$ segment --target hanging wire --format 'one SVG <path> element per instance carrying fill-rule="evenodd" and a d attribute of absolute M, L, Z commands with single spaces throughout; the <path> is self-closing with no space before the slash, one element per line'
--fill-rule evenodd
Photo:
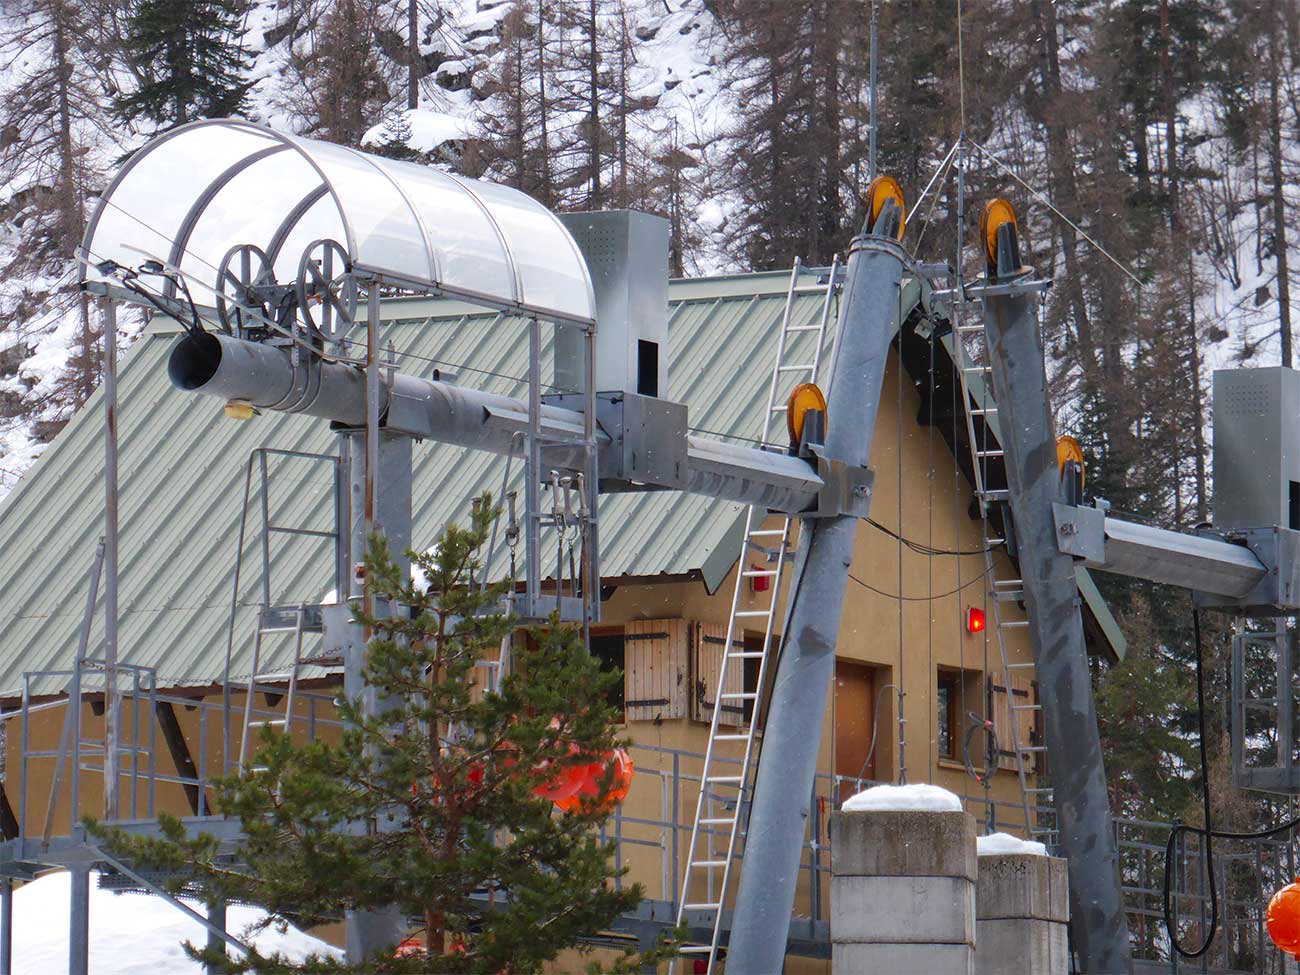
<path fill-rule="evenodd" d="M 900 600 L 906 602 L 934 602 L 955 595 L 986 577 L 990 573 L 986 570 L 967 582 L 945 592 L 929 595 L 920 596 L 902 595 L 885 591 L 873 586 L 850 572 L 849 578 L 865 589 L 892 600 Z"/>

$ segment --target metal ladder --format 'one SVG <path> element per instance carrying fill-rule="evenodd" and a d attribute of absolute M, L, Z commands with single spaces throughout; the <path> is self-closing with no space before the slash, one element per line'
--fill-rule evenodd
<path fill-rule="evenodd" d="M 276 726 L 286 734 L 291 733 L 299 678 L 304 666 L 336 664 L 340 661 L 304 653 L 306 634 L 324 632 L 320 606 L 307 603 L 276 605 L 272 601 L 270 537 L 276 534 L 313 537 L 333 541 L 335 560 L 335 593 L 342 594 L 347 576 L 342 529 L 347 517 L 344 459 L 335 455 L 262 447 L 251 451 L 247 468 L 234 581 L 229 641 L 232 647 L 243 564 L 243 551 L 252 494 L 252 482 L 255 464 L 260 474 L 259 504 L 261 517 L 260 545 L 261 567 L 261 596 L 249 679 L 231 680 L 227 661 L 226 687 L 246 691 L 237 764 L 242 769 L 256 747 L 251 742 L 255 728 Z M 314 463 L 324 461 L 332 466 L 335 511 L 332 530 L 301 528 L 271 522 L 269 457 L 290 458 Z M 287 634 L 293 639 L 293 657 L 287 669 L 263 672 L 263 654 L 266 638 L 276 639 Z M 256 694 L 284 695 L 284 713 L 276 706 L 257 707 Z"/>
<path fill-rule="evenodd" d="M 292 623 L 286 626 L 283 608 L 263 609 L 259 614 L 259 621 L 255 639 L 251 675 L 246 683 L 238 682 L 233 685 L 246 687 L 242 734 L 240 739 L 239 764 L 242 769 L 247 760 L 253 729 L 263 727 L 278 727 L 286 735 L 290 733 L 294 711 L 298 678 L 305 661 L 303 655 L 304 635 L 308 630 L 308 606 L 300 605 L 291 609 Z M 292 664 L 287 672 L 264 673 L 260 671 L 263 637 L 292 632 L 294 641 L 294 654 Z M 257 693 L 282 694 L 281 684 L 287 681 L 284 715 L 279 718 L 277 710 L 256 708 L 254 702 Z"/>
<path fill-rule="evenodd" d="M 1031 839 L 1055 832 L 1038 826 L 1034 808 L 1041 802 L 1052 803 L 1052 788 L 1029 785 L 1026 756 L 1046 753 L 1045 744 L 1024 744 L 1019 741 L 1018 714 L 1041 711 L 1041 703 L 1016 704 L 1011 677 L 1016 671 L 1033 670 L 1035 663 L 1014 661 L 1009 658 L 1005 636 L 1010 631 L 1028 629 L 1028 620 L 1005 620 L 1001 605 L 1023 600 L 1023 583 L 1020 578 L 999 574 L 994 548 L 1007 543 L 1007 538 L 993 535 L 990 515 L 995 505 L 1009 503 L 1009 490 L 988 488 L 987 465 L 990 460 L 1004 458 L 1002 448 L 990 448 L 988 441 L 988 420 L 999 412 L 991 397 L 991 365 L 973 363 L 964 336 L 974 333 L 984 336 L 984 324 L 963 324 L 960 314 L 954 313 L 953 340 L 972 462 L 975 493 L 981 515 L 983 550 L 987 585 L 1008 707 L 1010 742 L 1020 786 L 1026 837 Z M 985 439 L 981 443 L 976 437 L 975 416 L 985 417 Z M 978 375 L 984 387 L 982 398 L 972 395 L 971 378 Z M 987 341 L 985 337 L 985 360 L 987 356 Z M 961 305 L 954 303 L 955 313 Z M 1004 516 L 1003 525 L 1010 526 Z"/>
<path fill-rule="evenodd" d="M 756 727 L 761 718 L 764 690 L 783 571 L 787 565 L 792 518 L 784 517 L 779 528 L 765 528 L 767 509 L 752 506 L 747 510 L 729 620 L 717 679 L 715 700 L 675 924 L 702 920 L 712 928 L 709 942 L 681 946 L 681 955 L 707 958 L 707 971 L 712 974 L 718 961 L 724 906 L 752 794 L 752 771 L 756 766 Z M 797 382 L 817 382 L 825 338 L 842 270 L 837 256 L 829 269 L 807 269 L 796 259 L 789 279 L 761 435 L 762 443 L 767 446 L 775 424 L 783 424 L 790 377 Z M 759 661 L 755 690 L 726 691 L 729 666 L 742 667 L 751 659 Z M 794 306 L 800 294 L 823 294 L 820 314 L 813 323 L 794 324 Z M 768 579 L 766 608 L 740 610 L 742 590 L 755 578 Z M 720 730 L 720 717 L 727 709 L 743 708 L 752 705 L 750 721 Z M 808 343 L 791 337 L 813 332 L 815 348 L 805 362 L 787 363 L 792 344 L 805 351 Z M 762 649 L 746 650 L 742 631 L 748 623 L 763 626 Z M 734 760 L 718 759 L 718 742 L 740 742 L 744 751 L 737 770 Z M 775 560 L 772 568 L 752 568 L 750 555 L 761 555 L 765 565 Z M 707 892 L 703 900 L 690 900 L 692 888 L 702 883 Z M 813 284 L 800 283 L 803 276 L 814 276 Z M 670 971 L 675 973 L 678 959 L 674 959 Z"/>

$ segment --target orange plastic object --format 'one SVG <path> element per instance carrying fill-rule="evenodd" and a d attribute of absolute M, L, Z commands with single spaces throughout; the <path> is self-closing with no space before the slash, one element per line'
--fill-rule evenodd
<path fill-rule="evenodd" d="M 578 767 L 581 773 L 580 786 L 572 795 L 554 803 L 564 812 L 575 812 L 585 803 L 595 802 L 599 812 L 607 812 L 623 802 L 629 792 L 635 769 L 633 760 L 624 749 L 619 748 L 608 754 L 599 761 Z M 609 774 L 611 767 L 613 779 L 607 791 L 602 796 L 600 789 L 602 782 Z"/>
<path fill-rule="evenodd" d="M 800 383 L 793 388 L 788 398 L 786 416 L 789 439 L 791 447 L 797 447 L 801 439 L 806 415 L 811 410 L 816 410 L 826 414 L 827 410 L 826 399 L 819 387 L 811 383 Z"/>
<path fill-rule="evenodd" d="M 871 215 L 871 221 L 873 226 L 883 209 L 885 202 L 892 199 L 900 207 L 901 215 L 897 239 L 903 239 L 906 223 L 906 203 L 899 183 L 891 176 L 881 174 L 869 184 L 866 193 L 866 203 Z"/>
<path fill-rule="evenodd" d="M 1266 927 L 1271 940 L 1280 950 L 1293 955 L 1300 955 L 1300 876 L 1296 881 L 1282 888 L 1271 898 L 1266 910 Z"/>
<path fill-rule="evenodd" d="M 990 266 L 997 266 L 997 233 L 1000 227 L 1009 223 L 1014 227 L 1018 226 L 1015 210 L 1004 198 L 994 198 L 987 202 L 981 215 L 980 234 L 983 241 Z"/>

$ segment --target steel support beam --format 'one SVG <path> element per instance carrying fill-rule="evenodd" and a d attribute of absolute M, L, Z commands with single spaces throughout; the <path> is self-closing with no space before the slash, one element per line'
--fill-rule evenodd
<path fill-rule="evenodd" d="M 776 975 L 782 971 L 812 791 L 828 698 L 844 596 L 858 522 L 854 516 L 802 520 L 785 627 L 768 709 L 773 718 L 765 727 L 727 956 L 727 970 L 754 975 Z M 826 456 L 852 466 L 867 467 L 891 342 L 899 327 L 900 289 L 906 253 L 892 236 L 862 235 L 851 246 L 829 389 Z"/>
<path fill-rule="evenodd" d="M 1190 589 L 1202 593 L 1235 598 L 1244 597 L 1269 573 L 1269 569 L 1249 547 L 1204 535 L 1193 535 L 1108 517 L 1102 509 L 1057 503 L 1053 507 L 1058 547 L 1061 552 L 1083 560 L 1084 566 L 1102 571 Z"/>
<path fill-rule="evenodd" d="M 12 975 L 13 921 L 13 880 L 7 877 L 0 881 L 0 975 Z"/>
<path fill-rule="evenodd" d="M 224 931 L 227 925 L 227 906 L 224 900 L 213 900 L 206 905 L 207 920 L 208 926 L 206 949 L 210 952 L 219 952 L 225 954 L 226 944 L 224 939 L 217 934 L 217 929 Z M 224 968 L 218 961 L 205 966 L 205 971 L 210 975 L 222 975 Z"/>
<path fill-rule="evenodd" d="M 502 454 L 517 453 L 529 432 L 530 402 L 397 373 L 368 387 L 366 374 L 350 364 L 317 360 L 294 363 L 287 349 L 210 334 L 198 339 L 183 337 L 172 350 L 168 367 L 172 383 L 180 389 L 250 403 L 261 409 L 305 413 L 352 427 L 364 426 L 372 412 L 378 413 L 386 430 Z M 793 513 L 812 507 L 824 482 L 807 462 L 795 457 L 690 435 L 687 439 L 687 491 Z M 539 441 L 580 442 L 588 435 L 583 412 L 537 403 Z M 587 473 L 580 446 L 571 448 L 568 463 L 572 470 Z M 561 457 L 550 448 L 547 462 L 556 466 Z M 609 441 L 602 433 L 593 430 L 601 444 Z"/>
<path fill-rule="evenodd" d="M 1073 936 L 1083 972 L 1114 975 L 1131 971 L 1130 952 L 1103 761 L 1086 653 L 1073 558 L 1059 551 L 1052 505 L 1063 500 L 1047 386 L 1043 345 L 1037 322 L 1035 292 L 1008 290 L 984 297 L 985 335 L 990 352 L 993 386 L 1001 429 L 1018 556 L 1041 699 L 1048 758 L 1062 844 L 1068 857 Z M 1030 279 L 1026 272 L 1018 272 L 1010 281 Z M 1004 239 L 1002 245 L 1009 254 L 1011 241 Z"/>

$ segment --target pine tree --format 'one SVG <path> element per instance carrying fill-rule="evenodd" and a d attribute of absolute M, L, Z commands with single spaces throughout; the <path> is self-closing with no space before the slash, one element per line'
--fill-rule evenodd
<path fill-rule="evenodd" d="M 177 125 L 196 119 L 224 117 L 243 114 L 251 84 L 243 75 L 248 66 L 242 47 L 244 0 L 135 0 L 130 4 L 122 50 L 139 78 L 139 85 L 115 98 L 116 113 L 126 121 L 145 119 L 155 123 Z"/>
<path fill-rule="evenodd" d="M 514 644 L 514 668 L 495 690 L 478 687 L 479 664 L 515 625 L 497 611 L 503 586 L 480 587 L 481 552 L 497 511 L 476 503 L 468 529 L 449 525 L 431 553 L 412 556 L 428 581 L 427 589 L 406 579 L 378 536 L 365 563 L 376 604 L 391 611 L 358 619 L 372 631 L 363 672 L 368 694 L 386 704 L 381 713 L 366 710 L 360 698 L 339 704 L 345 729 L 340 742 L 297 745 L 269 728 L 245 773 L 219 784 L 219 808 L 243 825 L 237 869 L 217 860 L 216 838 L 184 839 L 179 821 L 162 817 L 165 840 L 139 840 L 94 826 L 119 852 L 202 891 L 205 898 L 257 902 L 275 917 L 310 925 L 341 917 L 346 910 L 380 910 L 394 904 L 422 936 L 424 951 L 396 958 L 392 951 L 366 964 L 364 971 L 531 972 L 634 907 L 643 894 L 639 885 L 616 887 L 612 844 L 601 841 L 595 829 L 606 814 L 594 799 L 562 814 L 536 791 L 618 746 L 606 694 L 621 674 L 603 671 L 571 627 L 553 624 Z M 254 957 L 231 963 L 229 971 L 262 971 L 273 963 Z M 642 962 L 628 955 L 614 967 L 633 972 Z M 276 959 L 275 971 L 308 970 Z M 601 777 L 597 788 L 611 788 L 612 771 Z"/>

